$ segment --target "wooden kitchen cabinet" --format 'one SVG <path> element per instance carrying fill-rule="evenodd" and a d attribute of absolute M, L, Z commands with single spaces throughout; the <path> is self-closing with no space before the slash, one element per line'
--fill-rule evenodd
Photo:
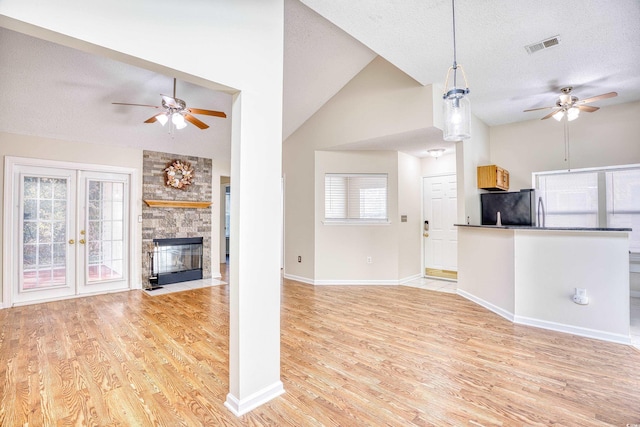
<path fill-rule="evenodd" d="M 477 167 L 477 184 L 478 188 L 488 190 L 509 190 L 509 173 L 507 170 L 496 165 L 487 165 Z"/>

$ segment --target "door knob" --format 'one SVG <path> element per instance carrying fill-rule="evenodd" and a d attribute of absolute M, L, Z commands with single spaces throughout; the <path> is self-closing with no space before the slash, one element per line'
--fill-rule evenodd
<path fill-rule="evenodd" d="M 69 244 L 73 245 L 75 242 L 75 240 L 74 239 L 70 239 L 69 242 Z"/>
<path fill-rule="evenodd" d="M 81 244 L 85 244 L 86 243 L 85 239 L 80 239 L 79 242 Z"/>

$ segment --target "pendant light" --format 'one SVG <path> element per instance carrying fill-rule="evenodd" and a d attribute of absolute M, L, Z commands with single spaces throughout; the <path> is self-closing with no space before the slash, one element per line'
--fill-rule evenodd
<path fill-rule="evenodd" d="M 457 64 L 456 55 L 455 16 L 455 0 L 452 0 L 453 22 L 453 64 L 448 70 L 445 82 L 445 91 L 443 95 L 443 112 L 444 122 L 443 137 L 445 141 L 458 141 L 470 138 L 470 102 L 466 95 L 470 92 L 468 86 L 466 76 L 461 65 Z M 464 80 L 464 88 L 457 87 L 457 71 L 459 68 Z M 453 85 L 450 89 L 448 85 L 451 71 L 453 71 Z"/>

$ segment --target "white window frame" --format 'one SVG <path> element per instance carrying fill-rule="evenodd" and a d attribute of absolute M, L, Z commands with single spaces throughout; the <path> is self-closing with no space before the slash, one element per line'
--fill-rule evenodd
<path fill-rule="evenodd" d="M 607 199 L 607 185 L 606 174 L 610 172 L 630 170 L 640 170 L 640 164 L 632 164 L 630 165 L 625 165 L 605 167 L 591 168 L 574 169 L 570 171 L 564 170 L 537 172 L 532 173 L 532 184 L 534 188 L 538 189 L 538 178 L 541 176 L 555 175 L 573 173 L 582 173 L 589 172 L 598 174 L 598 205 L 597 209 L 598 221 L 597 227 L 605 228 L 609 228 L 608 222 Z M 630 252 L 630 260 L 633 262 L 640 262 L 640 252 Z"/>
<path fill-rule="evenodd" d="M 326 225 L 387 225 L 390 223 L 389 218 L 389 182 L 387 173 L 324 173 L 323 201 L 324 219 L 322 223 Z M 348 188 L 345 193 L 343 202 L 345 211 L 344 218 L 327 218 L 327 178 L 345 178 L 348 180 L 362 178 L 384 178 L 385 182 L 385 190 L 384 201 L 385 207 L 384 218 L 351 217 L 352 213 L 349 213 L 349 201 L 353 202 L 362 201 L 359 197 L 353 197 L 349 193 Z"/>

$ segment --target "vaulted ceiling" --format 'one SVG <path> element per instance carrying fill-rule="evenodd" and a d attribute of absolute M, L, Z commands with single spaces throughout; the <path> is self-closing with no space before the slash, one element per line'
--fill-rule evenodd
<path fill-rule="evenodd" d="M 541 0 L 534 2 L 503 0 L 482 1 L 458 0 L 456 4 L 457 54 L 469 78 L 473 114 L 490 126 L 541 118 L 545 112 L 522 113 L 524 109 L 553 105 L 562 86 L 574 86 L 574 95 L 584 98 L 616 90 L 620 96 L 591 104 L 599 107 L 640 100 L 640 2 L 636 0 L 564 0 Z M 177 141 L 188 154 L 229 158 L 230 120 L 200 116 L 211 128 L 203 132 L 192 126 L 170 134 L 156 126 L 141 123 L 155 112 L 144 107 L 113 106 L 112 101 L 159 105 L 161 94 L 172 94 L 172 76 L 162 76 L 153 72 L 33 38 L 0 28 L 0 87 L 5 103 L 0 119 L 0 131 L 31 134 L 77 141 L 129 145 L 133 141 L 142 148 L 173 152 Z M 421 84 L 443 85 L 446 72 L 452 61 L 451 2 L 447 0 L 351 0 L 285 0 L 284 85 L 283 138 L 290 135 L 378 55 Z M 220 110 L 231 113 L 231 96 L 179 80 L 176 93 L 192 107 Z M 371 142 L 371 148 L 385 147 L 412 152 L 406 141 L 419 140 L 422 135 L 401 135 Z M 528 54 L 524 46 L 558 35 L 560 42 L 557 46 Z M 438 138 L 437 132 L 426 130 L 430 138 Z"/>

